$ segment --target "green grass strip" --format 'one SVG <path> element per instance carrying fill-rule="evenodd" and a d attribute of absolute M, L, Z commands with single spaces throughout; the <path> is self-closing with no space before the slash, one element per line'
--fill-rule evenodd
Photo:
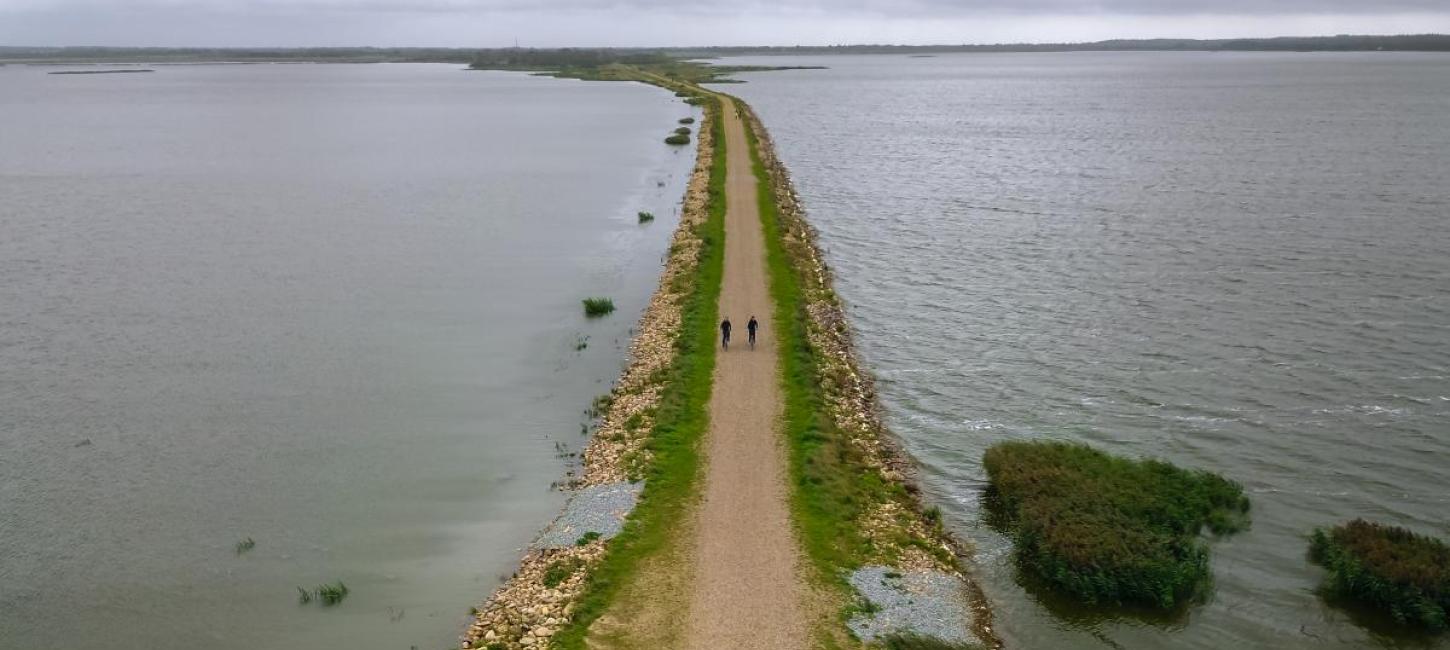
<path fill-rule="evenodd" d="M 648 447 L 654 456 L 639 501 L 619 535 L 610 541 L 606 555 L 590 575 L 583 595 L 576 605 L 571 623 L 553 637 L 554 647 L 566 650 L 583 650 L 589 626 L 601 616 L 644 559 L 666 548 L 687 512 L 701 474 L 699 443 L 708 428 L 708 411 L 716 354 L 714 338 L 723 271 L 726 157 L 726 147 L 718 99 L 707 103 L 707 117 L 713 136 L 713 159 L 708 181 L 708 216 L 696 231 L 702 242 L 694 285 L 684 305 L 676 355 L 662 393 Z"/>
<path fill-rule="evenodd" d="M 794 258 L 784 233 L 789 226 L 783 223 L 768 172 L 759 153 L 759 141 L 749 123 L 746 130 L 758 192 L 758 203 L 763 229 L 770 289 L 775 311 L 772 318 L 780 361 L 784 432 L 788 447 L 792 515 L 801 543 L 816 574 L 815 580 L 850 604 L 853 592 L 846 581 L 846 574 L 880 555 L 859 529 L 859 522 L 870 507 L 898 497 L 899 487 L 888 484 L 862 461 L 861 455 L 827 411 L 818 352 L 811 345 L 807 330 L 810 317 L 801 273 L 807 260 Z M 836 634 L 818 634 L 818 641 L 826 647 L 836 647 Z M 794 255 L 805 255 L 810 243 L 796 240 Z M 842 623 L 852 612 L 849 606 L 841 612 Z"/>

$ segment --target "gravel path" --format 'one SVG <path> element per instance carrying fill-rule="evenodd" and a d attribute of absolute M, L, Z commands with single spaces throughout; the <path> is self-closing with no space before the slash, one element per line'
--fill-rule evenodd
<path fill-rule="evenodd" d="M 776 347 L 769 328 L 774 306 L 769 295 L 757 193 L 744 126 L 728 99 L 722 109 L 727 151 L 725 274 L 718 309 L 734 323 L 733 346 L 718 356 L 709 411 L 711 424 L 705 442 L 706 470 L 691 560 L 695 579 L 686 628 L 686 648 L 791 650 L 808 646 L 808 632 L 803 599 L 806 589 L 799 573 L 800 557 L 787 506 L 786 454 L 778 427 L 781 408 Z M 753 351 L 746 345 L 746 323 L 753 314 L 762 324 L 759 344 Z"/>

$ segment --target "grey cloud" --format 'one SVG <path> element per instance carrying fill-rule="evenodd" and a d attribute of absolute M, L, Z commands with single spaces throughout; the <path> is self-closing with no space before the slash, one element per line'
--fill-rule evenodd
<path fill-rule="evenodd" d="M 162 9 L 177 12 L 197 12 L 286 14 L 347 12 L 408 13 L 412 14 L 515 12 L 540 13 L 594 11 L 668 12 L 677 14 L 804 13 L 828 14 L 848 13 L 884 16 L 957 16 L 979 14 L 1016 15 L 1236 15 L 1450 13 L 1448 0 L 925 0 L 791 0 L 709 3 L 692 0 L 197 0 L 140 0 L 123 4 L 101 0 L 0 0 L 0 12 L 14 9 L 46 12 L 90 9 L 131 10 Z"/>

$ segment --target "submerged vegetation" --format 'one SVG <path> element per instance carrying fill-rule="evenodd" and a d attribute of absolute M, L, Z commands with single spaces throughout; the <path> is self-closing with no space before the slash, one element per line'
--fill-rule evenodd
<path fill-rule="evenodd" d="M 251 550 L 255 547 L 256 543 L 251 537 L 248 537 L 240 541 L 235 546 L 235 551 L 237 555 L 241 555 Z"/>
<path fill-rule="evenodd" d="M 1312 533 L 1310 557 L 1329 571 L 1324 590 L 1329 595 L 1341 596 L 1390 615 L 1398 623 L 1439 631 L 1450 629 L 1450 546 L 1440 540 L 1401 528 L 1357 519 L 1328 529 L 1317 529 Z"/>
<path fill-rule="evenodd" d="M 610 314 L 616 309 L 612 299 L 605 297 L 590 297 L 582 300 L 584 311 L 586 317 L 595 318 L 604 316 Z"/>
<path fill-rule="evenodd" d="M 1006 442 L 992 446 L 983 457 L 990 483 L 988 498 L 1000 525 L 1016 539 L 1016 558 L 1023 571 L 1088 604 L 1129 604 L 1170 609 L 1193 599 L 1210 580 L 1208 551 L 1198 537 L 1204 527 L 1217 534 L 1227 534 L 1247 528 L 1249 503 L 1238 484 L 1207 472 L 1181 469 L 1163 461 L 1117 458 L 1084 445 L 1055 442 Z"/>
<path fill-rule="evenodd" d="M 297 587 L 299 594 L 299 604 L 308 604 L 315 599 L 320 601 L 325 606 L 332 606 L 341 602 L 351 592 L 343 582 L 339 581 L 334 584 L 323 584 L 310 591 L 301 587 Z"/>

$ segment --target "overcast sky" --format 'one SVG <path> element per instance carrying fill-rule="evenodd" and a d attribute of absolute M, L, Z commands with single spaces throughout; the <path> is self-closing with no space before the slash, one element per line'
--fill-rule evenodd
<path fill-rule="evenodd" d="M 452 46 L 466 47 L 535 46 L 770 45 L 872 43 L 910 44 L 1085 41 L 1110 38 L 1177 37 L 1207 38 L 1249 36 L 1450 32 L 1450 0 L 0 0 L 0 45 L 303 46 L 307 45 Z"/>

